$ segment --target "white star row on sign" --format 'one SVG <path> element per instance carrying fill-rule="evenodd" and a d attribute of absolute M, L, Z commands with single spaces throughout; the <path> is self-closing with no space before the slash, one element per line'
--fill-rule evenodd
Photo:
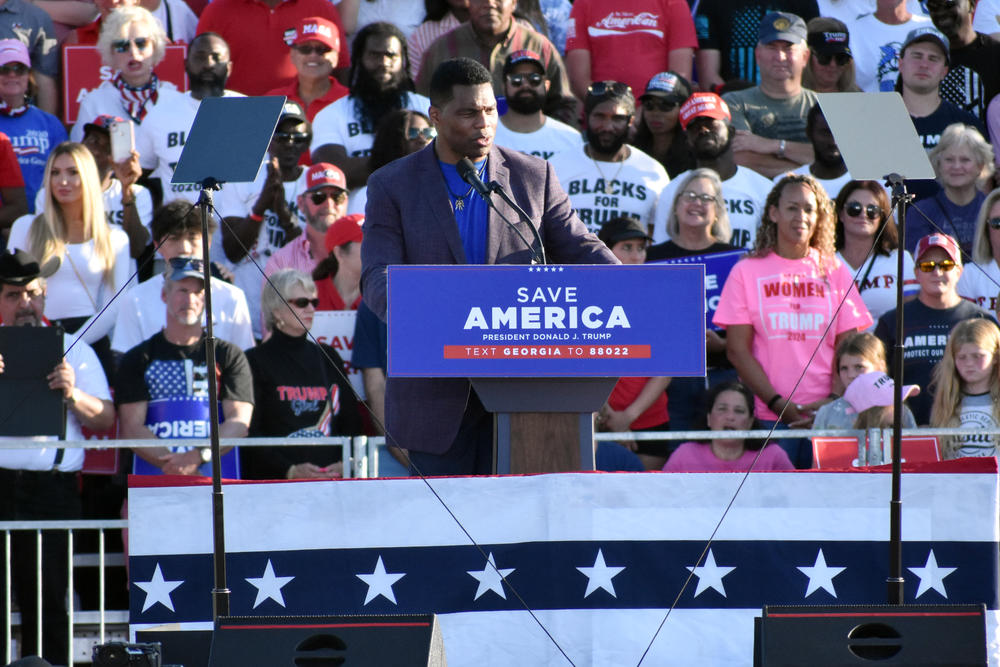
<path fill-rule="evenodd" d="M 627 567 L 607 564 L 602 549 L 598 549 L 593 566 L 580 566 L 575 568 L 588 579 L 584 599 L 602 589 L 613 597 L 617 596 L 612 580 Z M 160 564 L 156 563 L 151 579 L 145 582 L 135 581 L 135 585 L 146 594 L 142 609 L 143 614 L 158 603 L 174 613 L 171 593 L 186 580 L 165 580 Z M 382 556 L 378 557 L 372 573 L 354 575 L 368 586 L 364 606 L 380 596 L 397 605 L 393 585 L 407 574 L 386 571 Z M 834 579 L 845 571 L 845 566 L 829 566 L 821 548 L 812 566 L 797 567 L 809 580 L 803 597 L 808 597 L 822 588 L 836 599 Z M 944 582 L 957 568 L 939 566 L 932 548 L 923 567 L 906 568 L 921 580 L 913 599 L 918 598 L 933 589 L 944 598 L 948 597 Z M 257 589 L 253 609 L 270 599 L 285 608 L 282 590 L 295 576 L 277 576 L 269 558 L 260 577 L 249 577 L 244 580 Z M 710 548 L 702 566 L 686 566 L 698 580 L 693 597 L 697 597 L 710 588 L 726 597 L 723 579 L 737 567 L 718 565 L 713 552 Z M 498 568 L 493 553 L 489 552 L 483 569 L 466 572 L 479 582 L 473 599 L 477 600 L 489 591 L 507 600 L 502 581 L 515 572 L 515 568 Z"/>
<path fill-rule="evenodd" d="M 529 272 L 564 272 L 564 267 L 562 266 L 544 265 L 530 266 L 529 264 Z"/>

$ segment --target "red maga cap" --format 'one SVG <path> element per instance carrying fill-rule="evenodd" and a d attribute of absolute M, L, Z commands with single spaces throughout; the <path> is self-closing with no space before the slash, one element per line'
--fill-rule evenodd
<path fill-rule="evenodd" d="M 681 126 L 685 131 L 688 125 L 695 117 L 707 117 L 720 120 L 731 121 L 731 116 L 728 106 L 725 101 L 715 93 L 707 92 L 698 92 L 690 96 L 680 109 L 679 116 Z"/>
<path fill-rule="evenodd" d="M 326 18 L 314 16 L 303 18 L 299 23 L 286 40 L 291 45 L 297 45 L 309 41 L 317 41 L 327 46 L 334 51 L 340 50 L 340 32 L 336 24 Z"/>
<path fill-rule="evenodd" d="M 346 179 L 344 174 L 341 169 L 334 165 L 329 163 L 322 162 L 313 165 L 308 168 L 306 176 L 306 192 L 329 186 L 336 187 L 346 191 L 347 190 Z"/>

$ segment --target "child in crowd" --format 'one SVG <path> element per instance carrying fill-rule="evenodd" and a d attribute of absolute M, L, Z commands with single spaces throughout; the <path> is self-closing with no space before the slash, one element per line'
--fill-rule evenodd
<path fill-rule="evenodd" d="M 755 471 L 780 471 L 795 470 L 783 448 L 776 444 L 768 444 L 762 447 L 762 441 L 722 437 L 718 437 L 706 442 L 686 442 L 681 444 L 671 456 L 663 468 L 663 472 L 745 472 L 752 466 Z M 735 431 L 756 429 L 760 426 L 755 415 L 753 394 L 746 386 L 738 382 L 726 382 L 711 388 L 706 398 L 706 412 L 697 428 L 715 431 Z"/>
<path fill-rule="evenodd" d="M 852 428 L 866 430 L 875 428 L 880 429 L 893 427 L 895 382 L 882 370 L 874 370 L 859 375 L 850 383 L 842 399 L 848 404 L 847 415 L 854 417 Z M 903 400 L 919 393 L 921 389 L 916 385 L 904 385 L 902 392 Z M 913 418 L 904 404 L 904 428 L 911 427 L 906 424 L 906 416 Z"/>
<path fill-rule="evenodd" d="M 887 370 L 886 352 L 882 341 L 870 333 L 857 333 L 844 339 L 835 351 L 835 365 L 841 387 L 849 387 L 858 376 L 875 371 L 885 374 Z M 857 420 L 851 410 L 851 405 L 846 395 L 818 408 L 813 426 L 814 429 L 855 429 Z M 916 422 L 908 407 L 904 406 L 902 425 L 906 428 L 916 428 Z"/>
<path fill-rule="evenodd" d="M 980 430 L 996 430 L 1000 424 L 1000 374 L 997 369 L 1000 355 L 1000 331 L 995 324 L 987 320 L 976 319 L 959 322 L 952 330 L 942 359 L 935 368 L 933 381 L 934 397 L 930 423 L 934 427 L 958 427 Z M 994 435 L 977 433 L 968 435 L 941 438 L 941 457 L 948 459 L 971 456 L 996 456 L 998 440 Z"/>

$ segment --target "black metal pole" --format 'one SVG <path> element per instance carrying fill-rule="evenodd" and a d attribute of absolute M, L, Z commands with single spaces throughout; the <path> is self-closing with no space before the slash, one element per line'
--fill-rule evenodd
<path fill-rule="evenodd" d="M 203 271 L 205 295 L 205 317 L 207 326 L 206 347 L 206 358 L 208 377 L 210 428 L 210 443 L 212 458 L 213 560 L 214 565 L 213 620 L 229 615 L 230 591 L 226 585 L 223 492 L 221 482 L 221 459 L 219 435 L 219 409 L 213 318 L 211 280 L 209 257 L 209 244 L 208 221 L 213 206 L 212 190 L 220 188 L 214 180 L 203 182 L 198 204 L 201 214 Z"/>
<path fill-rule="evenodd" d="M 888 604 L 901 606 L 904 602 L 904 582 L 902 570 L 901 499 L 901 453 L 903 366 L 905 345 L 903 303 L 905 228 L 905 211 L 909 198 L 903 177 L 894 173 L 885 177 L 892 190 L 893 206 L 897 209 L 899 243 L 897 251 L 896 302 L 896 332 L 893 352 L 894 378 L 894 409 L 892 447 L 892 463 L 890 511 L 889 575 L 887 581 Z"/>

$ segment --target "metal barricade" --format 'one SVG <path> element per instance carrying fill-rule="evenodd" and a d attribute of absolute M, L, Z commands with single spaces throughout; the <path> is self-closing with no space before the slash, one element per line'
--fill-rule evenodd
<path fill-rule="evenodd" d="M 74 659 L 74 632 L 78 625 L 97 625 L 97 643 L 103 643 L 107 638 L 109 625 L 127 623 L 127 610 L 109 610 L 105 601 L 106 573 L 109 563 L 122 562 L 110 557 L 106 550 L 105 533 L 109 530 L 121 530 L 127 528 L 127 522 L 123 520 L 53 520 L 49 521 L 0 521 L 0 531 L 3 537 L 4 563 L 3 574 L 7 599 L 5 607 L 7 611 L 2 620 L 4 633 L 8 640 L 5 655 L 0 656 L 6 663 L 13 659 L 13 630 L 21 624 L 14 624 L 11 559 L 13 544 L 13 534 L 20 532 L 35 533 L 35 604 L 37 612 L 35 644 L 41 648 L 46 629 L 43 622 L 43 586 L 42 582 L 44 531 L 65 531 L 67 540 L 67 626 L 69 641 L 65 664 L 72 665 L 79 661 Z M 97 566 L 98 602 L 96 610 L 79 610 L 75 608 L 73 591 L 76 583 L 75 568 L 88 567 L 93 563 Z M 97 530 L 98 541 L 97 554 L 78 554 L 75 549 L 77 532 Z"/>

